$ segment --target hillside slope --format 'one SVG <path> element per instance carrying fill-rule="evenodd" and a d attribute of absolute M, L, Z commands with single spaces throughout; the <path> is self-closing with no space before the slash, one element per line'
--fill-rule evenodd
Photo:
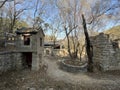
<path fill-rule="evenodd" d="M 116 26 L 110 29 L 105 31 L 104 33 L 107 34 L 109 34 L 112 39 L 116 39 L 120 38 L 120 25 L 118 26 Z"/>

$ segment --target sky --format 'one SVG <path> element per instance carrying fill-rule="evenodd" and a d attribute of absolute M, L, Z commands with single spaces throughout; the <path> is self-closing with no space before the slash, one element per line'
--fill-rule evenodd
<path fill-rule="evenodd" d="M 22 2 L 22 4 L 20 4 L 16 5 L 17 10 L 18 10 L 24 7 L 28 9 L 24 11 L 23 14 L 20 15 L 21 20 L 23 20 L 27 22 L 31 27 L 33 23 L 34 14 L 35 10 L 36 6 L 35 8 L 36 4 L 38 4 L 39 4 L 37 8 L 38 10 L 36 14 L 35 13 L 36 18 L 38 16 L 38 12 L 41 11 L 42 11 L 43 15 L 42 13 L 40 16 L 45 22 L 43 23 L 49 23 L 47 24 L 53 25 L 54 28 L 57 28 L 57 23 L 60 23 L 56 20 L 58 19 L 59 19 L 59 18 L 58 14 L 60 13 L 58 9 L 54 3 L 56 0 L 53 0 L 54 1 L 50 3 L 47 2 L 52 1 L 52 0 L 39 0 L 39 1 L 40 2 L 36 3 L 37 1 L 38 0 L 14 0 L 17 2 Z M 109 28 L 113 27 L 115 22 L 112 19 L 114 19 L 115 16 L 116 17 L 119 13 L 120 15 L 120 12 L 117 11 L 120 11 L 120 10 L 114 9 L 116 10 L 112 10 L 111 12 L 106 13 L 106 15 L 112 13 L 113 15 L 113 13 L 115 14 L 114 17 L 111 17 L 106 19 L 111 19 L 109 22 L 105 23 L 106 27 L 105 29 L 109 29 Z M 70 1 L 68 0 L 60 0 L 60 1 L 58 0 L 58 1 L 62 3 L 60 4 L 66 8 L 68 5 L 67 1 Z M 110 1 L 110 5 L 117 4 L 119 1 L 120 3 L 120 0 L 109 0 Z M 86 0 L 88 3 L 93 4 L 93 2 L 97 1 L 101 1 L 100 0 Z M 9 4 L 13 5 L 13 2 L 7 2 L 6 5 L 10 5 Z M 64 36 L 62 32 L 62 34 L 63 35 L 59 34 L 59 38 Z M 50 29 L 48 33 L 47 31 L 47 34 L 50 34 Z M 42 3 L 46 4 L 45 5 L 44 4 L 42 8 Z M 106 1 L 102 0 L 104 2 Z M 105 0 L 107 1 L 109 1 L 107 0 Z M 104 4 L 103 2 L 102 4 Z M 0 0 L 1 1 L 3 0 Z"/>

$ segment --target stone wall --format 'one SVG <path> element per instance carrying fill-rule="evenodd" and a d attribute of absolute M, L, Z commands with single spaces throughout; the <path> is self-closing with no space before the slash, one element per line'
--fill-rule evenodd
<path fill-rule="evenodd" d="M 120 49 L 118 47 L 114 47 L 112 43 L 112 40 L 109 39 L 109 35 L 108 35 L 101 33 L 99 35 L 92 37 L 91 38 L 91 42 L 93 46 L 93 60 L 94 70 L 99 70 L 103 71 L 112 70 L 120 70 Z"/>
<path fill-rule="evenodd" d="M 68 54 L 68 53 L 66 49 L 54 49 L 53 51 L 53 55 L 58 56 L 64 57 L 69 55 Z"/>
<path fill-rule="evenodd" d="M 3 52 L 1 53 L 0 54 L 0 73 L 10 70 L 18 70 L 22 68 L 22 61 L 21 63 L 22 59 L 22 54 L 17 52 Z"/>
<path fill-rule="evenodd" d="M 63 57 L 68 56 L 68 52 L 67 49 L 53 49 L 52 47 L 48 47 L 46 48 L 45 46 L 44 51 L 44 55 L 50 55 L 55 56 L 59 56 Z"/>
<path fill-rule="evenodd" d="M 60 60 L 60 64 L 59 68 L 68 72 L 74 72 L 72 73 L 82 72 L 80 71 L 84 72 L 88 71 L 87 70 L 86 66 L 87 68 L 87 63 L 84 64 L 80 66 L 76 66 L 65 63 L 66 60 L 62 60 L 61 62 Z"/>

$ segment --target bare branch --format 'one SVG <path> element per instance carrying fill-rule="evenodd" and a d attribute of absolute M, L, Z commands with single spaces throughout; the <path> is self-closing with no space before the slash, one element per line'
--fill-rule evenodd
<path fill-rule="evenodd" d="M 91 21 L 86 24 L 91 24 L 93 21 L 96 20 L 96 18 L 97 18 L 110 11 L 109 11 L 117 8 L 120 8 L 120 6 L 119 5 L 116 5 L 116 6 L 112 6 L 107 9 L 102 11 L 102 12 L 99 12 L 95 15 L 92 14 L 92 18 Z M 99 14 L 98 13 L 99 13 Z M 98 15 L 97 14 L 98 14 Z"/>
<path fill-rule="evenodd" d="M 7 1 L 8 0 L 3 0 L 5 1 L 1 1 L 0 3 L 2 3 L 0 6 L 1 9 L 3 6 Z"/>
<path fill-rule="evenodd" d="M 76 25 L 72 28 L 71 28 L 67 34 L 68 35 L 75 29 L 79 26 L 77 25 Z"/>

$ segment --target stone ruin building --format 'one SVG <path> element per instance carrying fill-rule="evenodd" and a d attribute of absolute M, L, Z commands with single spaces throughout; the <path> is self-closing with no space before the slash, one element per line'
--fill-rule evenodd
<path fill-rule="evenodd" d="M 102 33 L 99 34 L 99 35 L 91 37 L 91 42 L 93 46 L 93 59 L 94 71 L 100 71 L 115 70 L 120 70 L 120 41 L 119 39 L 111 40 L 109 35 Z"/>
<path fill-rule="evenodd" d="M 58 56 L 62 56 L 60 57 L 65 56 L 69 55 L 68 54 L 67 50 L 65 48 L 63 43 L 61 42 L 63 41 L 56 41 L 55 43 L 52 41 L 46 41 L 44 44 L 44 53 L 45 55 Z"/>
<path fill-rule="evenodd" d="M 42 63 L 44 47 L 44 36 L 45 36 L 42 30 L 41 28 L 41 30 L 37 30 L 32 28 L 21 28 L 16 31 L 16 35 L 14 41 L 14 49 L 12 50 L 7 50 L 4 52 L 0 52 L 0 72 L 4 72 L 5 71 L 17 69 L 20 70 L 18 69 L 30 68 L 32 70 L 38 70 L 40 65 L 40 63 Z M 7 45 L 6 48 L 8 47 Z"/>

